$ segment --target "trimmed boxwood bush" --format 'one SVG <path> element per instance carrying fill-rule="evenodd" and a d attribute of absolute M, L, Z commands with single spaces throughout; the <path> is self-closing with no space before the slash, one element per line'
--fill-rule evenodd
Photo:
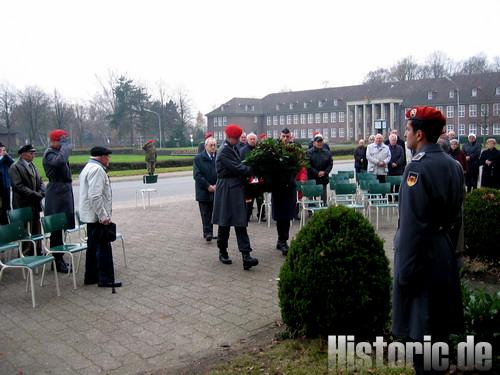
<path fill-rule="evenodd" d="M 360 337 L 372 337 L 376 334 L 383 334 L 388 325 L 391 306 L 390 296 L 391 280 L 388 260 L 384 252 L 383 243 L 375 232 L 373 227 L 360 213 L 348 208 L 340 206 L 323 210 L 315 214 L 292 242 L 285 262 L 281 268 L 279 286 L 279 294 L 281 313 L 284 323 L 291 329 L 292 333 L 310 336 L 340 334 L 353 334 Z"/>
<path fill-rule="evenodd" d="M 481 188 L 468 193 L 465 199 L 464 210 L 464 229 L 465 251 L 467 255 L 473 258 L 477 257 L 489 260 L 496 261 L 500 261 L 500 190 L 488 188 Z"/>

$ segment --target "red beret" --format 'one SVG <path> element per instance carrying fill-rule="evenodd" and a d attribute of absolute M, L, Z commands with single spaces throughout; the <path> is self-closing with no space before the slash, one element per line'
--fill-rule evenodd
<path fill-rule="evenodd" d="M 320 131 L 317 131 L 317 130 L 313 132 L 313 134 L 314 136 L 320 134 Z"/>
<path fill-rule="evenodd" d="M 436 121 L 440 124 L 444 126 L 446 123 L 446 119 L 441 112 L 433 107 L 427 106 L 418 106 L 409 109 L 406 113 L 406 118 L 409 120 L 423 120 L 421 121 L 430 120 Z"/>
<path fill-rule="evenodd" d="M 260 133 L 258 137 L 260 140 L 267 139 L 267 134 L 265 133 Z"/>
<path fill-rule="evenodd" d="M 239 138 L 241 135 L 243 131 L 243 129 L 239 126 L 235 124 L 230 124 L 225 128 L 225 132 L 228 138 Z"/>
<path fill-rule="evenodd" d="M 60 141 L 60 140 L 63 136 L 67 136 L 69 135 L 65 130 L 59 129 L 54 129 L 49 133 L 49 137 L 51 141 Z"/>
<path fill-rule="evenodd" d="M 154 142 L 156 141 L 151 139 L 146 142 L 148 143 L 156 143 Z"/>
<path fill-rule="evenodd" d="M 205 140 L 211 137 L 213 137 L 213 133 L 212 132 L 208 132 L 206 133 L 205 134 Z"/>

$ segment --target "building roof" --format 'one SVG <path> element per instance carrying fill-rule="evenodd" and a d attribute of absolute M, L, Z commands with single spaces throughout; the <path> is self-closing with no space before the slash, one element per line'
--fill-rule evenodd
<path fill-rule="evenodd" d="M 500 72 L 466 75 L 451 77 L 452 82 L 445 78 L 379 83 L 298 91 L 283 92 L 269 94 L 261 99 L 247 98 L 233 98 L 206 116 L 227 115 L 264 115 L 295 113 L 303 113 L 323 111 L 346 110 L 346 102 L 355 101 L 376 101 L 386 99 L 398 99 L 403 100 L 402 106 L 423 105 L 456 105 L 457 101 L 455 88 L 458 86 L 460 98 L 460 103 L 474 104 L 496 102 L 500 101 L 500 97 L 495 95 L 496 88 L 500 86 Z M 477 89 L 477 97 L 472 96 L 472 89 Z M 454 91 L 454 96 L 449 98 L 450 90 Z M 428 99 L 428 92 L 432 92 L 432 99 Z M 252 112 L 248 109 L 253 105 Z M 307 102 L 307 109 L 303 106 Z"/>

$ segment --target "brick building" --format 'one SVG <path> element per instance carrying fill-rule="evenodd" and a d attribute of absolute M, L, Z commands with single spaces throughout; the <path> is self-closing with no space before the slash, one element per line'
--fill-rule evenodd
<path fill-rule="evenodd" d="M 500 72 L 453 77 L 449 79 L 445 78 L 370 84 L 270 94 L 261 99 L 245 98 L 234 98 L 207 114 L 208 128 L 219 141 L 224 138 L 223 127 L 230 123 L 236 123 L 243 127 L 246 132 L 266 133 L 270 137 L 278 137 L 280 130 L 286 126 L 292 131 L 297 139 L 311 139 L 314 131 L 319 131 L 333 143 L 348 143 L 375 133 L 380 125 L 385 124 L 387 129 L 397 129 L 403 134 L 405 123 L 405 110 L 409 107 L 417 105 L 428 105 L 436 107 L 447 117 L 447 130 L 453 130 L 461 136 L 471 133 L 487 136 L 500 136 Z"/>

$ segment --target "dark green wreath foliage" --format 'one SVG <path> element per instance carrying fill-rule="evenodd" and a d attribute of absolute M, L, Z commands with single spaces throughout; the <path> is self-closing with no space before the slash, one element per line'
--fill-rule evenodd
<path fill-rule="evenodd" d="M 294 143 L 285 144 L 275 139 L 267 139 L 258 143 L 254 149 L 245 159 L 244 163 L 252 168 L 256 176 L 260 177 L 281 176 L 295 176 L 302 168 L 306 166 L 305 151 L 301 146 Z"/>
<path fill-rule="evenodd" d="M 383 243 L 374 231 L 373 227 L 360 213 L 348 208 L 340 206 L 323 210 L 315 214 L 292 242 L 287 258 L 281 269 L 279 285 L 279 295 L 282 319 L 293 333 L 307 336 L 353 334 L 361 338 L 371 338 L 375 335 L 383 334 L 388 326 L 391 304 L 390 298 L 391 280 L 388 260 L 384 252 Z"/>
<path fill-rule="evenodd" d="M 480 188 L 468 193 L 465 199 L 464 210 L 464 230 L 465 250 L 466 254 L 472 258 L 477 257 L 496 262 L 500 261 L 500 190 L 488 188 Z"/>

